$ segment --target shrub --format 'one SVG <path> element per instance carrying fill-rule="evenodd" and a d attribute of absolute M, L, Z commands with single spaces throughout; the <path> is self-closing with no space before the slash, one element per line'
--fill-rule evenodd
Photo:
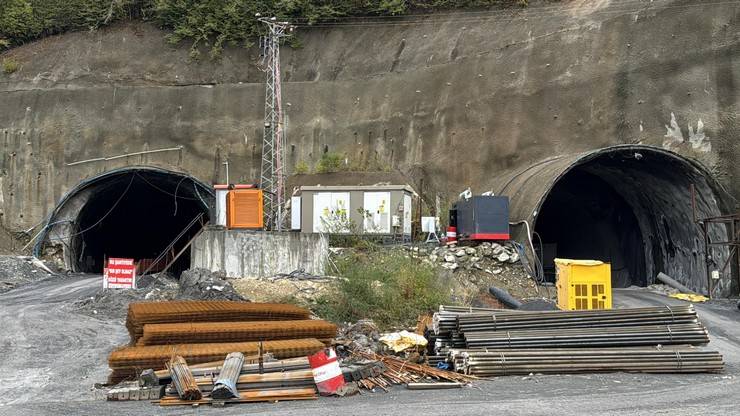
<path fill-rule="evenodd" d="M 308 165 L 305 161 L 301 160 L 302 161 L 298 161 L 294 168 L 294 172 L 293 173 L 298 175 L 307 174 L 309 173 L 310 169 Z"/>
<path fill-rule="evenodd" d="M 333 173 L 347 170 L 347 167 L 345 163 L 345 158 L 343 155 L 336 153 L 328 152 L 323 154 L 316 167 L 316 173 Z"/>
<path fill-rule="evenodd" d="M 336 293 L 319 298 L 314 308 L 318 315 L 335 322 L 354 321 L 365 318 L 373 319 L 383 329 L 414 325 L 419 314 L 429 312 L 449 300 L 449 289 L 441 282 L 432 266 L 420 263 L 418 260 L 406 257 L 402 252 L 394 251 L 388 252 L 370 249 L 365 251 L 358 251 L 336 262 L 340 274 L 344 279 L 338 285 Z"/>
<path fill-rule="evenodd" d="M 12 58 L 5 58 L 2 63 L 3 72 L 7 74 L 11 74 L 15 72 L 20 68 L 20 64 L 18 61 L 11 57 Z"/>

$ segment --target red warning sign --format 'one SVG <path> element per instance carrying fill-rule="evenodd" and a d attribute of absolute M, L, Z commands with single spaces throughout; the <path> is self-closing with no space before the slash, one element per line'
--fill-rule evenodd
<path fill-rule="evenodd" d="M 136 288 L 135 269 L 136 268 L 134 259 L 120 258 L 109 258 L 104 269 L 104 288 Z"/>

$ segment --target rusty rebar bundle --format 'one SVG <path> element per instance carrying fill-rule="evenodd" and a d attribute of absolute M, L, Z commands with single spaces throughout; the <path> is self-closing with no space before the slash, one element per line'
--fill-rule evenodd
<path fill-rule="evenodd" d="M 143 336 L 138 340 L 137 345 L 160 345 L 169 344 L 239 342 L 290 339 L 313 338 L 324 340 L 336 337 L 337 326 L 333 324 L 322 320 L 300 320 L 295 321 L 239 322 L 214 322 L 151 324 L 144 325 Z"/>
<path fill-rule="evenodd" d="M 164 302 L 146 302 L 130 303 L 128 311 L 126 324 L 134 344 L 143 334 L 143 328 L 145 324 L 196 322 L 256 321 L 273 320 L 299 320 L 308 319 L 310 315 L 309 310 L 292 305 L 282 304 L 221 301 L 166 301 Z"/>
<path fill-rule="evenodd" d="M 108 363 L 113 372 L 109 378 L 109 382 L 116 382 L 131 377 L 136 377 L 143 369 L 161 369 L 165 367 L 165 363 L 174 355 L 180 355 L 192 364 L 223 360 L 230 352 L 240 352 L 246 355 L 258 355 L 260 342 L 241 342 L 239 343 L 204 344 L 185 344 L 173 345 L 124 347 L 114 350 L 109 356 Z M 282 340 L 262 342 L 262 353 L 270 353 L 276 358 L 280 359 L 306 356 L 314 353 L 325 347 L 323 343 L 315 339 L 297 339 L 293 340 Z"/>
<path fill-rule="evenodd" d="M 179 397 L 185 400 L 199 400 L 202 398 L 202 394 L 191 372 L 190 371 L 184 358 L 180 356 L 173 356 L 166 364 Z"/>

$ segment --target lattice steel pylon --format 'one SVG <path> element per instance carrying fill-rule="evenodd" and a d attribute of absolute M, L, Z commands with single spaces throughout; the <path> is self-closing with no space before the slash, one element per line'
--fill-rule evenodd
<path fill-rule="evenodd" d="M 260 186 L 263 191 L 264 213 L 264 225 L 267 230 L 282 231 L 283 213 L 285 205 L 285 173 L 284 169 L 285 153 L 281 91 L 280 54 L 279 51 L 280 41 L 292 28 L 288 22 L 278 21 L 275 17 L 265 18 L 257 16 L 259 21 L 267 25 L 269 33 L 261 39 L 263 58 L 263 69 L 266 75 L 265 110 Z"/>

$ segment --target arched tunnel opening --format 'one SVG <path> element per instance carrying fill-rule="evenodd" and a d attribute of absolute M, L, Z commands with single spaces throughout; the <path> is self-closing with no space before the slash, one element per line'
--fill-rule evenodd
<path fill-rule="evenodd" d="M 554 258 L 587 259 L 596 259 L 611 263 L 612 283 L 613 287 L 627 287 L 633 285 L 644 286 L 648 285 L 644 250 L 645 246 L 637 218 L 631 206 L 606 182 L 596 175 L 577 168 L 570 172 L 555 185 L 542 207 L 536 225 L 536 231 L 543 244 L 543 253 L 547 253 L 544 268 L 549 281 L 555 281 Z"/>
<path fill-rule="evenodd" d="M 700 164 L 664 149 L 639 145 L 621 145 L 580 154 L 557 156 L 536 163 L 523 170 L 502 176 L 499 193 L 511 197 L 512 220 L 529 219 L 532 223 L 534 248 L 542 262 L 545 280 L 555 281 L 555 258 L 599 260 L 611 263 L 613 287 L 645 286 L 656 283 L 656 275 L 661 271 L 697 292 L 724 296 L 737 292 L 737 284 L 730 269 L 721 270 L 729 256 L 728 247 L 716 246 L 706 250 L 702 231 L 695 220 L 722 215 L 727 209 L 723 191 L 709 171 Z M 728 230 L 721 226 L 708 228 L 710 241 L 727 241 Z M 720 270 L 720 278 L 709 280 L 710 270 Z"/>
<path fill-rule="evenodd" d="M 211 192 L 206 186 L 190 177 L 179 173 L 147 168 L 132 168 L 98 178 L 82 188 L 66 202 L 67 217 L 71 218 L 66 228 L 67 234 L 64 242 L 67 260 L 76 272 L 102 273 L 106 257 L 133 258 L 137 264 L 137 273 L 162 271 L 166 266 L 168 271 L 178 275 L 190 266 L 190 251 L 184 248 L 208 220 L 209 202 L 212 198 Z"/>

